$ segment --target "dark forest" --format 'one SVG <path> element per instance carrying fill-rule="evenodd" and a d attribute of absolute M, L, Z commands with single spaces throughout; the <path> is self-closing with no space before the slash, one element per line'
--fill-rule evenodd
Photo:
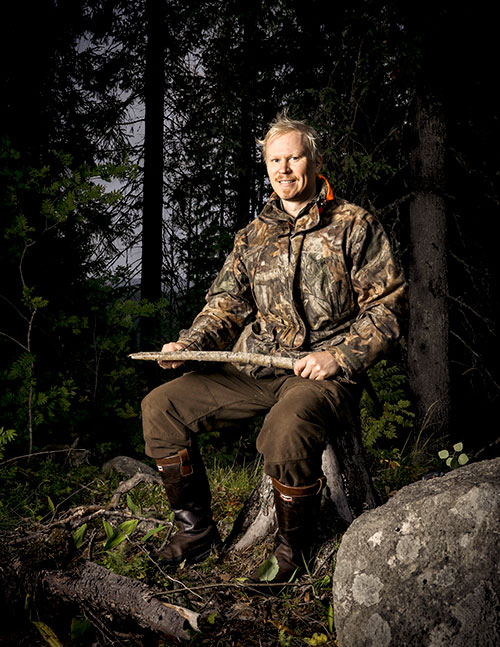
<path fill-rule="evenodd" d="M 118 476 L 101 476 L 101 465 L 120 454 L 145 461 L 140 416 L 141 399 L 167 376 L 152 362 L 133 362 L 130 352 L 158 350 L 191 323 L 232 245 L 235 233 L 256 216 L 271 194 L 257 142 L 280 109 L 313 125 L 322 137 L 324 168 L 336 194 L 367 209 L 381 220 L 404 269 L 409 285 L 410 308 L 404 337 L 391 354 L 369 371 L 375 396 L 363 395 L 361 416 L 368 467 L 381 500 L 430 472 L 449 469 L 437 453 L 460 442 L 470 461 L 500 456 L 496 419 L 500 390 L 497 354 L 499 265 L 495 260 L 500 188 L 499 120 L 496 97 L 497 49 L 493 16 L 480 4 L 382 2 L 378 0 L 248 2 L 207 0 L 187 4 L 176 0 L 20 0 L 3 8 L 1 49 L 0 284 L 0 524 L 6 533 L 48 526 L 78 506 L 102 505 L 118 484 Z M 232 521 L 261 475 L 254 442 L 258 422 L 199 440 L 211 462 L 211 478 L 220 515 Z M 105 628 L 106 621 L 76 611 L 71 637 L 61 638 L 70 629 L 34 601 L 25 613 L 23 635 L 8 628 L 4 644 L 53 644 L 42 631 L 56 630 L 64 645 L 167 645 L 152 634 Z M 294 639 L 323 635 L 334 641 L 325 573 L 313 589 L 313 606 L 289 634 L 275 616 L 267 609 L 275 634 L 265 645 L 333 644 Z M 120 542 L 100 519 L 93 535 L 107 533 L 108 546 L 93 560 L 121 575 L 168 587 L 143 556 Z M 153 484 L 143 484 L 127 503 L 133 514 L 168 515 Z M 189 644 L 260 644 L 220 634 L 217 641 Z M 79 549 L 92 552 L 82 535 Z"/>

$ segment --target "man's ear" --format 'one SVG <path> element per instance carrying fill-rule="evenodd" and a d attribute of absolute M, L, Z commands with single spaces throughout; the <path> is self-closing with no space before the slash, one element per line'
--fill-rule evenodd
<path fill-rule="evenodd" d="M 316 171 L 319 173 L 321 169 L 323 160 L 323 156 L 319 155 L 316 160 Z"/>

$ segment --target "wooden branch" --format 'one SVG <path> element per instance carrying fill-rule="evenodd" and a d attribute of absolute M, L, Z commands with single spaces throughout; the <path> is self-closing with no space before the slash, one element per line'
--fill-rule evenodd
<path fill-rule="evenodd" d="M 46 450 L 38 452 L 33 452 L 29 454 L 22 455 L 11 458 L 0 463 L 0 467 L 11 462 L 13 462 L 24 459 L 31 459 L 38 456 L 47 455 L 52 455 L 61 453 L 65 453 L 70 454 L 74 452 L 78 452 L 89 453 L 89 450 L 85 449 L 80 449 L 73 447 L 69 447 L 64 449 L 60 449 Z"/>
<path fill-rule="evenodd" d="M 161 476 L 153 476 L 148 473 L 142 472 L 137 472 L 134 476 L 124 481 L 120 482 L 112 497 L 112 498 L 106 509 L 114 509 L 118 506 L 121 496 L 127 493 L 140 483 L 156 483 L 161 484 Z"/>
<path fill-rule="evenodd" d="M 224 351 L 200 351 L 182 350 L 168 353 L 156 352 L 141 352 L 130 354 L 130 358 L 138 360 L 193 361 L 206 361 L 248 364 L 267 367 L 287 369 L 292 370 L 297 358 L 249 353 L 243 353 Z"/>
<path fill-rule="evenodd" d="M 74 509 L 73 513 L 60 519 L 52 522 L 46 526 L 49 529 L 61 527 L 66 527 L 75 529 L 98 518 L 125 520 L 135 519 L 141 522 L 143 528 L 146 523 L 153 527 L 161 525 L 166 526 L 172 526 L 173 523 L 164 519 L 158 519 L 154 517 L 146 517 L 141 515 L 131 514 L 127 509 L 119 510 L 109 509 L 101 506 L 94 505 L 90 506 L 84 506 Z"/>

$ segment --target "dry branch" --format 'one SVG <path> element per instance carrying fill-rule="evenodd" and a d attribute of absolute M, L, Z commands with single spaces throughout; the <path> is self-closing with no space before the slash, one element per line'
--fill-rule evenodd
<path fill-rule="evenodd" d="M 162 352 L 141 352 L 130 354 L 129 357 L 133 359 L 140 360 L 189 361 L 201 361 L 224 362 L 240 364 L 249 364 L 273 368 L 278 368 L 292 370 L 297 359 L 280 356 L 276 356 L 250 353 L 243 353 L 224 351 L 200 351 L 183 350 L 166 353 Z"/>
<path fill-rule="evenodd" d="M 161 484 L 161 478 L 158 476 L 153 476 L 148 473 L 142 472 L 136 472 L 135 475 L 125 481 L 120 482 L 112 497 L 112 498 L 107 508 L 112 509 L 117 508 L 122 495 L 127 493 L 134 488 L 140 483 L 157 483 Z"/>

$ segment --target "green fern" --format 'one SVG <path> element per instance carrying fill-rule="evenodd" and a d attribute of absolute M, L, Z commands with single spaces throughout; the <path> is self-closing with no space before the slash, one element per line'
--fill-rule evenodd
<path fill-rule="evenodd" d="M 365 392 L 361 402 L 361 419 L 364 445 L 368 448 L 373 448 L 379 439 L 383 438 L 390 439 L 395 439 L 400 431 L 412 428 L 415 414 L 411 411 L 411 402 L 407 399 L 405 388 L 407 379 L 398 366 L 389 364 L 386 360 L 382 360 L 369 371 L 369 378 L 382 407 L 382 412 L 378 411 L 372 399 Z"/>
<path fill-rule="evenodd" d="M 0 429 L 0 460 L 4 459 L 5 449 L 6 445 L 14 440 L 17 434 L 16 430 L 12 429 L 6 429 L 2 426 Z"/>

